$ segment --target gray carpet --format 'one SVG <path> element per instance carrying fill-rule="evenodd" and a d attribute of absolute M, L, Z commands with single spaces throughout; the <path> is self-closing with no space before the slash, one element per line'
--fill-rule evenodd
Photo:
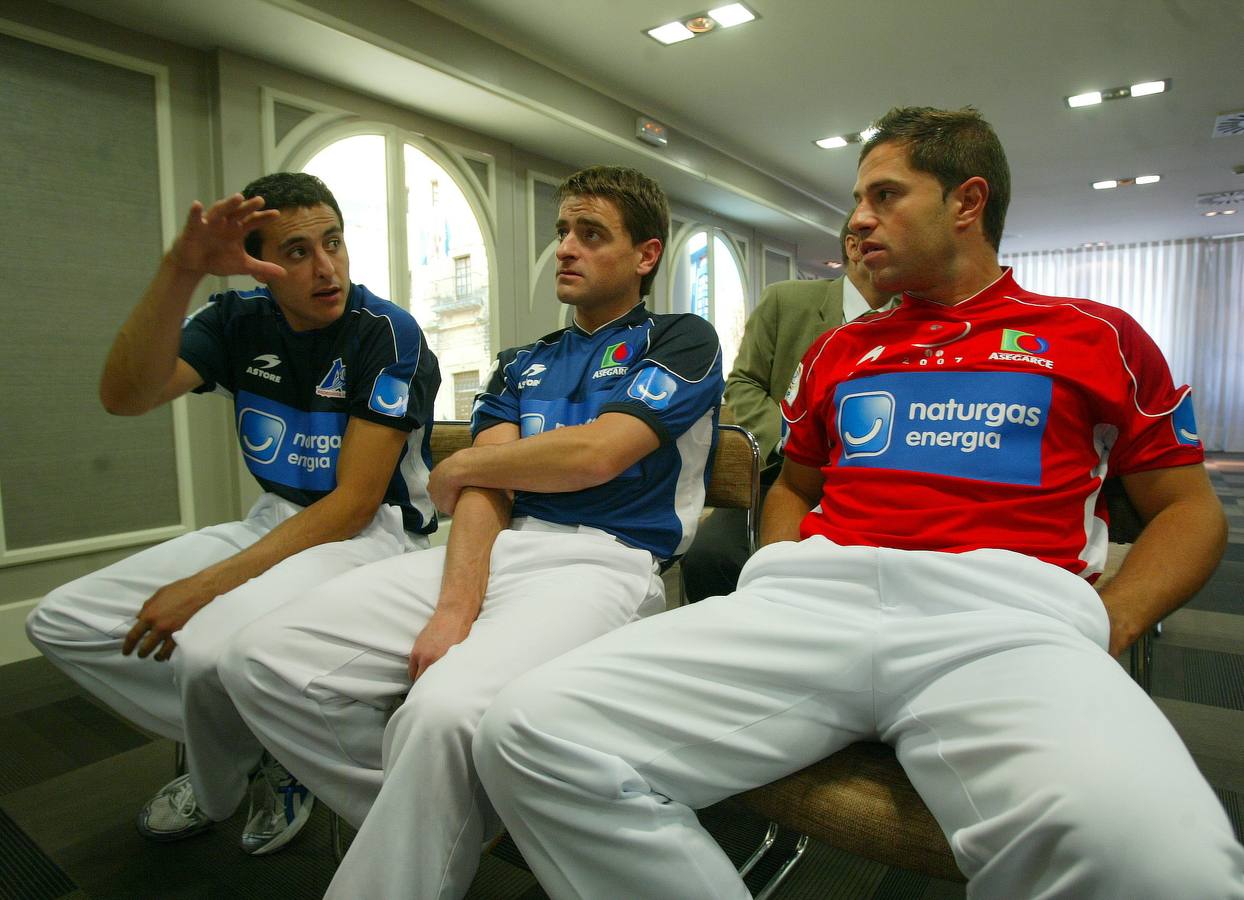
<path fill-rule="evenodd" d="M 265 898 L 320 898 L 334 870 L 325 809 L 318 807 L 306 829 L 288 848 L 273 857 L 249 858 L 236 848 L 245 812 L 201 835 L 178 844 L 158 845 L 141 839 L 132 822 L 140 804 L 173 775 L 173 747 L 168 741 L 151 738 L 97 705 L 41 658 L 0 667 L 0 900 L 134 900 L 138 898 Z M 1186 607 L 1169 618 L 1154 655 L 1154 697 L 1180 733 L 1220 798 L 1239 836 L 1244 836 L 1244 605 L 1244 455 L 1216 455 L 1210 462 L 1211 478 L 1227 510 L 1231 528 L 1227 556 L 1213 579 Z M 778 893 L 779 900 L 929 900 L 964 897 L 963 888 L 899 869 L 889 868 L 813 843 L 801 863 Z M 469 895 L 472 900 L 538 900 L 545 896 L 508 843 L 485 858 Z M 737 863 L 746 857 L 764 833 L 764 823 L 728 803 L 703 811 L 701 819 Z M 783 857 L 777 847 L 748 879 L 753 891 L 763 884 Z"/>

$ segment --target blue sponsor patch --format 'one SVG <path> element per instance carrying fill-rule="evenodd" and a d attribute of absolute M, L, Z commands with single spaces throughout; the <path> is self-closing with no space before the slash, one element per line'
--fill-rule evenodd
<path fill-rule="evenodd" d="M 882 374 L 840 383 L 834 393 L 837 436 L 842 450 L 838 465 L 893 469 L 1008 484 L 1038 485 L 1042 483 L 1041 452 L 1052 394 L 1052 381 L 1045 375 L 1010 372 L 915 373 Z"/>
<path fill-rule="evenodd" d="M 895 399 L 888 391 L 869 391 L 847 394 L 842 398 L 837 418 L 838 430 L 846 458 L 880 455 L 889 448 L 894 419 Z"/>
<path fill-rule="evenodd" d="M 241 390 L 236 397 L 239 439 L 248 468 L 258 478 L 306 491 L 330 491 L 336 486 L 335 475 L 336 463 L 348 417 L 345 413 L 305 411 Z"/>
<path fill-rule="evenodd" d="M 1170 416 L 1176 440 L 1182 445 L 1195 446 L 1201 446 L 1194 411 L 1191 391 L 1188 391 Z"/>
<path fill-rule="evenodd" d="M 678 386 L 676 380 L 666 372 L 656 367 L 650 367 L 642 370 L 631 382 L 627 391 L 627 395 L 644 403 L 655 411 L 659 411 L 668 407 Z"/>
<path fill-rule="evenodd" d="M 531 399 L 524 397 L 521 402 L 520 423 L 520 436 L 525 437 L 563 427 L 585 424 L 594 420 L 590 406 L 586 403 L 568 401 L 564 399 L 542 400 Z"/>
<path fill-rule="evenodd" d="M 544 430 L 544 415 L 537 413 L 528 413 L 520 415 L 520 436 L 525 438 L 540 433 Z"/>
<path fill-rule="evenodd" d="M 251 407 L 239 409 L 238 418 L 238 433 L 242 451 L 249 464 L 269 465 L 278 457 L 286 430 L 286 424 L 283 418 Z"/>
<path fill-rule="evenodd" d="M 368 406 L 371 410 L 384 415 L 395 417 L 401 417 L 406 414 L 409 394 L 409 385 L 407 381 L 382 373 L 377 378 L 369 399 Z"/>

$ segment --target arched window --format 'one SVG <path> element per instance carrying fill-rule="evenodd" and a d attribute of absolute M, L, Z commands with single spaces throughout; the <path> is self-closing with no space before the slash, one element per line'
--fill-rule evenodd
<path fill-rule="evenodd" d="M 439 161 L 403 134 L 367 132 L 341 136 L 315 151 L 301 168 L 323 179 L 342 207 L 352 280 L 412 311 L 439 360 L 442 383 L 434 406 L 437 419 L 468 418 L 473 398 L 492 362 L 490 318 L 490 249 L 477 212 L 460 181 Z"/>
<path fill-rule="evenodd" d="M 717 228 L 700 228 L 687 235 L 673 261 L 671 300 L 674 311 L 692 312 L 710 321 L 718 332 L 722 347 L 723 374 L 729 374 L 742 337 L 747 312 L 745 284 L 737 251 L 726 234 Z"/>

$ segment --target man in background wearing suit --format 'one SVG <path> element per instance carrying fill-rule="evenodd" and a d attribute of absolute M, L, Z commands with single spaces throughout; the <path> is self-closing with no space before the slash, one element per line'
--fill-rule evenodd
<path fill-rule="evenodd" d="M 862 267 L 859 240 L 845 221 L 839 236 L 846 269 L 844 277 L 830 280 L 787 280 L 768 285 L 754 313 L 749 317 L 734 366 L 726 382 L 725 399 L 735 423 L 749 430 L 758 440 L 762 462 L 762 499 L 782 466 L 779 448 L 782 429 L 780 403 L 800 359 L 812 341 L 826 331 L 890 304 L 892 295 L 874 289 L 869 273 Z M 682 561 L 683 585 L 687 603 L 732 592 L 749 553 L 745 509 L 713 509 Z"/>

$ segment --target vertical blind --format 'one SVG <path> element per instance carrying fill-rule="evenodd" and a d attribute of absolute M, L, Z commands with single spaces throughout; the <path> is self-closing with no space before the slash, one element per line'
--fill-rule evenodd
<path fill-rule="evenodd" d="M 1093 299 L 1125 310 L 1141 324 L 1167 356 L 1176 384 L 1192 384 L 1199 431 L 1206 450 L 1244 452 L 1244 240 L 1243 236 L 1224 239 L 1189 239 L 1089 249 L 1060 250 L 1004 255 L 1001 262 L 1014 267 L 1016 279 L 1026 289 L 1045 294 Z"/>

